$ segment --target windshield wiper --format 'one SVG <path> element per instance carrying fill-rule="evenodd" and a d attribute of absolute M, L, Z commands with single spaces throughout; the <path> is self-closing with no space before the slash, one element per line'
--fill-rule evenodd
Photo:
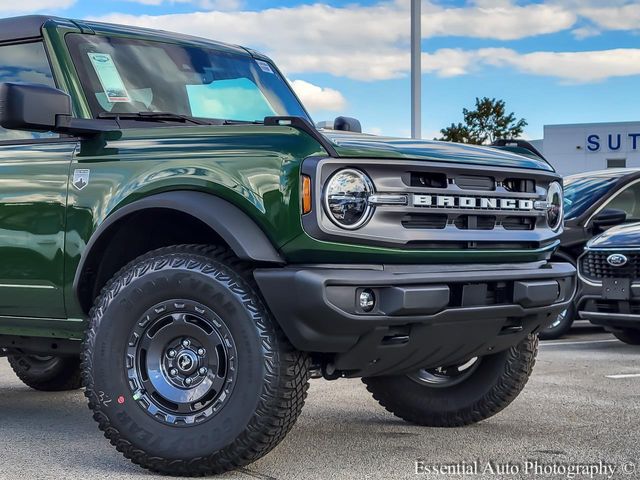
<path fill-rule="evenodd" d="M 261 125 L 265 122 L 256 120 L 256 121 L 231 120 L 221 119 L 203 119 L 189 116 L 167 112 L 134 112 L 122 113 L 102 112 L 98 114 L 98 118 L 102 119 L 127 120 L 154 121 L 179 121 L 199 125 Z"/>
<path fill-rule="evenodd" d="M 265 123 L 262 121 L 252 121 L 232 120 L 224 120 L 222 125 L 261 125 Z"/>
<path fill-rule="evenodd" d="M 119 113 L 103 112 L 98 114 L 98 118 L 104 119 L 127 120 L 156 121 L 180 121 L 185 123 L 189 123 L 197 125 L 217 125 L 222 122 L 211 121 L 207 121 L 184 115 L 167 112 L 147 112 Z"/>

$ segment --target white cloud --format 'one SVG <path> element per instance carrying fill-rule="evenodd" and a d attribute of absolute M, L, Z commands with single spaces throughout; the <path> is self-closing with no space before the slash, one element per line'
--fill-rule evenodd
<path fill-rule="evenodd" d="M 181 3 L 184 4 L 188 3 L 200 8 L 208 10 L 229 11 L 233 11 L 241 9 L 244 5 L 244 0 L 125 0 L 131 2 L 145 5 L 154 6 L 177 4 Z"/>
<path fill-rule="evenodd" d="M 475 5 L 471 7 L 447 8 L 428 3 L 423 18 L 423 24 L 426 31 L 426 36 L 458 36 L 507 40 L 519 39 L 532 36 L 554 33 L 568 29 L 575 24 L 577 17 L 575 13 L 559 5 L 547 4 L 531 4 L 519 6 L 508 0 L 476 0 Z"/>
<path fill-rule="evenodd" d="M 640 3 L 636 2 L 621 6 L 598 6 L 582 8 L 579 11 L 582 16 L 588 19 L 600 28 L 607 30 L 640 30 Z"/>
<path fill-rule="evenodd" d="M 593 26 L 607 30 L 640 30 L 640 2 L 636 0 L 547 0 L 537 3 L 524 3 L 517 0 L 469 0 L 466 5 L 458 7 L 448 6 L 444 0 L 423 0 L 423 36 L 427 38 L 439 36 L 456 36 L 504 40 L 512 40 L 564 31 L 573 28 L 580 18 L 594 24 L 574 29 L 574 35 L 579 39 L 597 33 Z M 277 28 L 278 36 L 287 38 L 296 33 L 310 41 L 316 40 L 337 44 L 347 37 L 352 41 L 353 27 L 357 25 L 359 39 L 376 39 L 381 42 L 408 42 L 409 0 L 379 0 L 379 3 L 365 6 L 355 3 L 339 7 L 319 3 L 289 7 L 276 7 L 257 12 L 246 12 L 242 21 L 246 22 L 248 16 L 252 16 L 255 24 Z M 240 0 L 127 0 L 148 5 L 188 3 L 205 10 L 230 11 L 237 13 L 247 2 Z M 178 16 L 170 15 L 163 17 L 177 21 L 175 28 L 188 24 L 191 13 Z M 28 3 L 48 3 L 47 0 L 28 0 Z"/>
<path fill-rule="evenodd" d="M 510 53 L 501 58 L 488 62 L 498 65 L 504 64 L 509 65 L 524 73 L 555 77 L 569 83 L 586 83 L 597 82 L 616 77 L 636 76 L 640 74 L 640 49 L 612 49 L 614 50 L 573 52 L 536 52 L 525 54 Z"/>
<path fill-rule="evenodd" d="M 508 48 L 487 48 L 475 50 L 442 49 L 432 53 L 423 54 L 424 70 L 442 77 L 465 75 L 482 68 L 491 67 L 510 67 L 519 72 L 532 75 L 553 77 L 570 84 L 599 82 L 610 78 L 640 75 L 640 49 L 616 49 L 600 51 L 566 52 L 535 52 L 522 54 Z"/>
<path fill-rule="evenodd" d="M 311 112 L 322 111 L 329 111 L 338 112 L 342 110 L 346 107 L 346 100 L 342 93 L 336 90 L 329 88 L 324 88 L 313 84 L 303 80 L 292 80 L 290 83 L 296 93 L 300 98 L 302 102 Z"/>
<path fill-rule="evenodd" d="M 292 7 L 269 8 L 261 11 L 207 11 L 184 14 L 139 16 L 112 14 L 98 20 L 181 32 L 248 46 L 264 51 L 271 56 L 288 75 L 311 73 L 326 73 L 363 81 L 376 81 L 406 76 L 410 68 L 409 51 L 409 1 L 396 0 L 365 6 L 354 4 L 342 8 L 319 3 Z M 516 4 L 513 0 L 471 0 L 465 7 L 447 7 L 430 0 L 423 0 L 424 10 L 423 29 L 425 38 L 437 36 L 460 36 L 504 40 L 510 40 L 572 29 L 573 36 L 580 38 L 596 35 L 603 29 L 628 29 L 640 27 L 640 3 L 627 0 L 549 0 L 545 3 Z M 555 77 L 565 82 L 593 82 L 612 77 L 637 75 L 636 49 L 623 49 L 598 52 L 536 52 L 524 54 L 506 48 L 487 48 L 477 50 L 443 49 L 423 54 L 423 71 L 445 77 L 461 76 L 486 67 L 509 67 L 525 73 Z M 324 92 L 323 101 L 339 102 L 334 93 Z M 230 1 L 226 0 L 172 0 L 177 1 Z M 579 19 L 589 23 L 576 25 Z"/>
<path fill-rule="evenodd" d="M 409 22 L 408 0 L 396 0 L 367 6 L 353 5 L 338 7 L 318 3 L 293 7 L 270 8 L 260 11 L 243 11 L 225 12 L 215 11 L 153 16 L 140 16 L 112 14 L 98 20 L 169 30 L 217 39 L 262 50 L 269 54 L 289 73 L 323 72 L 360 80 L 382 80 L 404 76 L 408 70 Z M 459 8 L 448 8 L 424 1 L 424 37 L 455 35 L 506 40 L 560 31 L 570 27 L 575 21 L 575 15 L 556 5 L 533 4 L 521 6 L 502 0 L 492 6 L 488 0 L 477 0 L 475 4 Z"/>
<path fill-rule="evenodd" d="M 612 30 L 627 31 L 640 31 L 640 3 L 636 0 L 545 0 L 555 4 L 569 11 L 575 12 L 578 18 L 583 21 L 584 25 L 573 30 L 572 34 L 579 40 L 602 34 L 603 32 Z"/>
<path fill-rule="evenodd" d="M 16 2 L 5 0 L 0 0 L 0 13 L 4 15 L 19 14 L 29 13 L 47 10 L 56 10 L 69 8 L 76 3 L 76 0 L 24 0 Z"/>
<path fill-rule="evenodd" d="M 571 32 L 577 40 L 581 40 L 592 37 L 600 35 L 602 33 L 601 30 L 593 26 L 587 26 L 583 27 L 577 28 Z"/>
<path fill-rule="evenodd" d="M 212 10 L 231 11 L 239 10 L 243 7 L 245 2 L 242 0 L 199 0 L 197 3 L 203 8 Z"/>
<path fill-rule="evenodd" d="M 218 39 L 230 43 L 241 44 L 264 51 L 272 56 L 287 73 L 325 72 L 362 80 L 375 80 L 393 78 L 403 75 L 406 71 L 405 46 L 399 47 L 405 33 L 407 20 L 404 15 L 398 15 L 398 9 L 390 5 L 371 7 L 338 8 L 317 4 L 290 8 L 273 8 L 257 12 L 199 12 L 190 14 L 155 16 L 138 16 L 115 14 L 98 19 L 104 21 L 129 24 L 174 31 Z M 354 37 L 353 25 L 358 25 L 358 35 Z"/>
<path fill-rule="evenodd" d="M 469 74 L 476 64 L 478 55 L 478 51 L 472 51 L 457 49 L 441 49 L 431 53 L 423 53 L 422 60 L 423 73 L 434 73 L 442 77 L 454 77 Z"/>

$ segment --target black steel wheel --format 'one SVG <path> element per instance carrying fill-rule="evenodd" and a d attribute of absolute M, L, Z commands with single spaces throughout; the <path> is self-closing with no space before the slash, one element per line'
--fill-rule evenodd
<path fill-rule="evenodd" d="M 127 371 L 132 397 L 154 417 L 172 425 L 187 425 L 204 420 L 216 414 L 230 397 L 236 377 L 237 350 L 232 335 L 225 323 L 213 310 L 198 302 L 186 300 L 169 300 L 152 306 L 134 326 L 127 349 Z"/>
<path fill-rule="evenodd" d="M 89 405 L 100 428 L 113 445 L 129 459 L 142 467 L 168 475 L 199 476 L 220 473 L 247 465 L 266 454 L 280 442 L 292 427 L 301 411 L 308 386 L 310 362 L 306 354 L 296 351 L 287 340 L 260 297 L 249 266 L 241 262 L 225 248 L 187 245 L 159 249 L 136 259 L 116 274 L 103 290 L 91 312 L 82 357 L 82 369 Z"/>
<path fill-rule="evenodd" d="M 79 389 L 82 385 L 80 366 L 80 359 L 76 357 L 42 356 L 22 354 L 24 355 L 9 355 L 8 360 L 11 367 L 19 379 L 28 386 L 36 390 L 43 391 L 67 391 Z"/>
<path fill-rule="evenodd" d="M 549 326 L 539 332 L 539 338 L 542 340 L 551 340 L 560 338 L 569 332 L 574 322 L 575 316 L 575 309 L 573 304 L 570 304 L 567 308 L 560 312 Z"/>
<path fill-rule="evenodd" d="M 433 369 L 422 369 L 416 372 L 407 375 L 407 377 L 421 385 L 428 386 L 434 388 L 448 388 L 463 382 L 474 373 L 481 361 L 480 357 L 475 357 L 462 364 L 442 367 L 438 367 Z"/>

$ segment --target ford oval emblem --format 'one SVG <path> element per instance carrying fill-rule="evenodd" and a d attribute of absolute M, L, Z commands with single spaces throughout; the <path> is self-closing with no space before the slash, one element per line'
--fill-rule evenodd
<path fill-rule="evenodd" d="M 617 267 L 621 267 L 627 264 L 628 260 L 628 259 L 625 255 L 619 254 L 613 254 L 607 257 L 607 263 L 612 266 Z"/>

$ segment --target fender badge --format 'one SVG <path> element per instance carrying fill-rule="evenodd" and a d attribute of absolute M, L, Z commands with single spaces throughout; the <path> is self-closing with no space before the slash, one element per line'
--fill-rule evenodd
<path fill-rule="evenodd" d="M 89 182 L 90 170 L 88 169 L 75 169 L 74 171 L 72 183 L 75 188 L 79 190 L 83 189 L 87 186 Z"/>
<path fill-rule="evenodd" d="M 628 262 L 628 258 L 624 255 L 620 254 L 613 254 L 608 256 L 606 260 L 611 266 L 618 267 L 624 266 Z"/>

